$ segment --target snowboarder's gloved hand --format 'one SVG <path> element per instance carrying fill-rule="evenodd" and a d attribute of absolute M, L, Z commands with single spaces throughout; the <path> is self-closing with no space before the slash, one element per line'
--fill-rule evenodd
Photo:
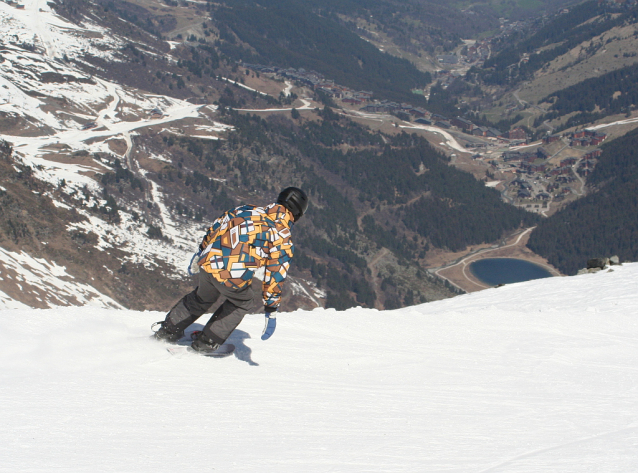
<path fill-rule="evenodd" d="M 198 250 L 198 252 L 194 253 L 191 259 L 187 269 L 188 274 L 192 276 L 193 275 L 198 274 L 199 270 L 199 265 L 197 264 L 199 259 L 201 255 L 201 250 Z"/>
<path fill-rule="evenodd" d="M 273 334 L 275 330 L 276 326 L 276 312 L 267 312 L 265 315 L 265 324 L 263 332 L 260 340 L 266 340 L 270 338 Z"/>

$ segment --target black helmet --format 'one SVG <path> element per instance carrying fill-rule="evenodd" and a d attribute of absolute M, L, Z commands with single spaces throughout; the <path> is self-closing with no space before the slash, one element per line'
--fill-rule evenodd
<path fill-rule="evenodd" d="M 306 193 L 297 187 L 289 187 L 283 190 L 282 190 L 277 199 L 276 203 L 283 205 L 286 208 L 292 212 L 295 223 L 304 215 L 308 207 L 309 202 Z"/>

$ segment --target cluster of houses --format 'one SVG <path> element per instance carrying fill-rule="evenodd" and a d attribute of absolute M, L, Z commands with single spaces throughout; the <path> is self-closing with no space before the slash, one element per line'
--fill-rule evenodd
<path fill-rule="evenodd" d="M 534 188 L 529 182 L 521 178 L 520 177 L 511 182 L 511 185 L 517 188 L 516 197 L 520 199 L 535 199 L 541 201 L 548 201 L 552 199 L 550 192 L 557 191 L 557 195 L 554 196 L 553 201 L 561 201 L 568 195 L 574 192 L 570 186 L 564 185 L 574 181 L 576 179 L 572 176 L 561 176 L 555 179 L 556 181 L 548 185 L 546 191 L 537 192 L 534 196 Z"/>
<path fill-rule="evenodd" d="M 506 151 L 501 155 L 504 162 L 508 163 L 519 162 L 518 168 L 521 172 L 525 172 L 530 174 L 544 172 L 547 170 L 547 163 L 538 163 L 539 160 L 546 160 L 551 156 L 544 148 L 540 147 L 534 152 Z"/>
<path fill-rule="evenodd" d="M 589 175 L 596 165 L 597 159 L 603 152 L 598 148 L 578 158 L 574 157 L 563 158 L 558 165 L 553 167 L 546 162 L 551 156 L 542 146 L 533 151 L 522 152 L 518 151 L 506 151 L 500 156 L 505 163 L 516 163 L 511 165 L 516 167 L 519 174 L 527 174 L 531 176 L 542 173 L 545 179 L 551 180 L 546 189 L 534 194 L 534 187 L 520 175 L 510 183 L 515 190 L 515 196 L 520 199 L 534 199 L 542 201 L 552 200 L 558 202 L 564 200 L 566 196 L 574 192 L 569 184 L 575 181 L 574 166 L 578 164 L 577 172 L 583 176 Z M 556 194 L 552 197 L 550 193 Z"/>
<path fill-rule="evenodd" d="M 467 62 L 472 63 L 485 61 L 489 57 L 490 53 L 490 43 L 486 40 L 481 41 L 477 41 L 472 45 L 468 46 L 465 56 Z"/>
<path fill-rule="evenodd" d="M 602 151 L 598 149 L 593 150 L 584 155 L 579 159 L 575 157 L 571 157 L 561 160 L 557 167 L 550 168 L 546 162 L 538 162 L 545 161 L 550 158 L 550 154 L 541 146 L 535 152 L 505 151 L 501 157 L 505 163 L 519 162 L 518 168 L 521 173 L 526 173 L 530 174 L 539 173 L 546 173 L 546 178 L 565 175 L 571 175 L 573 166 L 580 161 L 577 171 L 581 175 L 586 176 L 590 174 L 597 162 L 597 158 L 601 155 Z"/>
<path fill-rule="evenodd" d="M 597 162 L 597 158 L 603 153 L 600 149 L 595 149 L 582 156 L 582 158 L 577 171 L 580 175 L 585 177 L 589 175 L 593 170 Z"/>
<path fill-rule="evenodd" d="M 452 54 L 437 55 L 437 60 L 440 64 L 453 66 L 460 64 L 473 64 L 484 61 L 489 57 L 490 51 L 490 46 L 489 41 L 484 40 L 482 41 L 477 41 L 473 44 L 462 50 L 463 55 L 459 56 Z"/>
<path fill-rule="evenodd" d="M 523 178 L 518 177 L 509 184 L 518 189 L 516 196 L 520 199 L 530 199 L 534 198 L 537 200 L 549 200 L 553 197 L 549 193 L 559 187 L 557 184 L 551 184 L 547 188 L 547 192 L 543 191 L 539 192 L 535 195 L 533 194 L 534 190 L 533 186 Z M 562 194 L 568 194 L 572 192 L 571 188 L 565 186 L 562 190 Z"/>
<path fill-rule="evenodd" d="M 592 146 L 597 146 L 604 141 L 608 137 L 605 133 L 593 130 L 578 130 L 570 134 L 570 146 L 574 147 L 575 146 L 585 147 Z"/>
<path fill-rule="evenodd" d="M 547 144 L 559 141 L 564 137 L 568 138 L 570 141 L 570 146 L 575 147 L 582 147 L 597 146 L 603 142 L 608 136 L 604 133 L 599 131 L 587 129 L 582 129 L 562 135 L 558 134 L 549 135 L 543 138 L 543 142 Z"/>
<path fill-rule="evenodd" d="M 519 177 L 510 183 L 512 186 L 516 186 L 518 188 L 517 195 L 518 199 L 530 199 L 535 198 L 536 200 L 547 201 L 551 199 L 551 195 L 547 192 L 539 192 L 534 196 L 533 191 L 534 193 L 533 186 L 529 182 Z"/>
<path fill-rule="evenodd" d="M 578 165 L 576 171 L 582 176 L 588 176 L 593 170 L 602 151 L 598 149 L 593 150 L 580 157 L 569 157 L 561 160 L 557 166 L 551 166 L 546 162 L 551 156 L 542 146 L 532 152 L 506 151 L 501 156 L 503 161 L 507 163 L 516 163 L 511 165 L 515 166 L 519 174 L 526 174 L 531 175 L 542 173 L 545 179 L 552 179 L 545 191 L 538 192 L 535 196 L 533 186 L 520 176 L 510 183 L 516 190 L 516 196 L 520 199 L 534 199 L 544 201 L 552 199 L 550 193 L 555 192 L 553 200 L 557 202 L 562 200 L 574 190 L 568 185 L 577 179 L 574 173 L 574 166 Z"/>

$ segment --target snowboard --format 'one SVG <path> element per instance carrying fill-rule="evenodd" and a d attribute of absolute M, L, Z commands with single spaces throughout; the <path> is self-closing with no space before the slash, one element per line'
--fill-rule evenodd
<path fill-rule="evenodd" d="M 194 350 L 189 346 L 179 346 L 181 345 L 166 347 L 167 351 L 173 355 L 178 355 L 186 353 L 190 353 L 202 356 L 216 358 L 222 358 L 227 357 L 233 354 L 235 350 L 235 346 L 232 344 L 225 344 L 213 352 L 207 353 Z"/>

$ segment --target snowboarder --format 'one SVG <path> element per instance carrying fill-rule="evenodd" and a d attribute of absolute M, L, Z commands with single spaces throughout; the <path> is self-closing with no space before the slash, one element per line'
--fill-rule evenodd
<path fill-rule="evenodd" d="M 307 212 L 308 198 L 304 191 L 295 187 L 288 187 L 281 192 L 275 202 L 265 207 L 246 205 L 228 211 L 214 221 L 208 230 L 191 262 L 189 272 L 199 271 L 199 284 L 192 292 L 186 295 L 171 309 L 155 334 L 158 340 L 176 341 L 184 335 L 184 330 L 209 309 L 222 295 L 225 299 L 191 345 L 195 351 L 211 353 L 218 349 L 227 339 L 253 305 L 252 276 L 259 267 L 266 266 L 263 287 L 263 298 L 266 322 L 262 339 L 268 339 L 274 331 L 276 324 L 275 314 L 280 304 L 282 289 L 294 251 L 291 235 L 292 226 Z"/>

